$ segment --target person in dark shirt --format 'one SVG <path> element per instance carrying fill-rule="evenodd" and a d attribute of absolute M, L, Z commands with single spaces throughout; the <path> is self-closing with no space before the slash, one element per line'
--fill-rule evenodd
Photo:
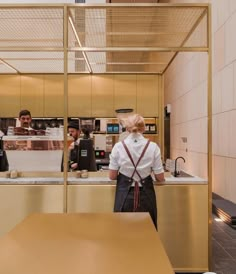
<path fill-rule="evenodd" d="M 73 139 L 74 140 L 70 145 L 68 149 L 68 171 L 74 171 L 79 169 L 78 165 L 79 157 L 79 150 L 80 136 L 80 132 L 79 125 L 78 121 L 70 121 L 68 125 L 68 133 Z M 63 157 L 62 156 L 61 171 L 63 171 Z"/>
<path fill-rule="evenodd" d="M 73 137 L 74 140 L 69 147 L 69 167 L 72 171 L 77 170 L 79 169 L 78 164 L 79 158 L 79 154 L 80 132 L 79 125 L 77 121 L 71 121 L 68 126 L 68 132 L 71 137 Z"/>

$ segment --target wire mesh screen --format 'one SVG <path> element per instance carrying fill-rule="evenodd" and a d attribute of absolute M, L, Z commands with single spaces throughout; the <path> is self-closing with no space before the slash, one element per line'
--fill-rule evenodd
<path fill-rule="evenodd" d="M 173 57 L 176 48 L 193 47 L 201 47 L 207 49 L 207 5 L 192 5 L 182 6 L 150 4 L 127 4 L 95 5 L 78 4 L 67 6 L 68 14 L 68 66 L 68 73 L 80 72 L 107 73 L 115 72 L 130 73 L 138 72 L 143 73 L 162 73 Z M 63 41 L 64 35 L 64 5 L 45 6 L 41 5 L 33 6 L 26 5 L 22 6 L 0 7 L 0 58 L 21 73 L 64 73 L 64 45 Z M 1 71 L 8 72 L 10 67 L 1 65 Z"/>
<path fill-rule="evenodd" d="M 43 47 L 63 47 L 63 8 L 37 8 L 0 8 L 0 47 Z"/>

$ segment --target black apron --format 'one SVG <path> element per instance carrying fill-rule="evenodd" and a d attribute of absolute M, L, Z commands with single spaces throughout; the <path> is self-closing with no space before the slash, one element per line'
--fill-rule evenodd
<path fill-rule="evenodd" d="M 150 142 L 148 141 L 137 163 L 135 164 L 129 151 L 124 141 L 122 143 L 134 167 L 133 173 L 131 177 L 128 177 L 121 173 L 118 174 L 117 179 L 117 184 L 115 198 L 114 212 L 149 212 L 149 213 L 157 230 L 157 214 L 156 197 L 152 178 L 150 175 L 143 179 L 137 170 L 137 166 L 144 155 L 147 148 Z M 135 172 L 137 173 L 140 179 L 141 188 L 138 183 L 138 182 L 133 179 Z M 131 186 L 134 181 L 135 187 Z"/>

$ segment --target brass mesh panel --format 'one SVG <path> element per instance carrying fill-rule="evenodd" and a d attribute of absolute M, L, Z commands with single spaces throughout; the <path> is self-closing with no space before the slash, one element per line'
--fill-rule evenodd
<path fill-rule="evenodd" d="M 11 8 L 10 9 L 4 8 L 0 8 L 0 47 L 63 47 L 63 8 Z"/>
<path fill-rule="evenodd" d="M 119 5 L 68 5 L 68 45 L 69 49 L 68 56 L 68 72 L 90 72 L 87 63 L 89 63 L 93 73 L 119 72 L 128 73 L 138 72 L 142 73 L 162 73 L 174 55 L 173 47 L 196 47 L 207 48 L 207 16 L 202 17 L 206 12 L 208 6 L 177 6 L 149 5 L 121 4 Z M 22 73 L 63 73 L 64 66 L 63 43 L 63 5 L 53 6 L 22 6 L 0 7 L 0 60 L 2 59 Z M 162 48 L 169 49 L 169 52 L 147 51 L 146 48 Z M 1 65 L 0 73 L 6 73 L 13 70 L 5 65 Z M 83 52 L 71 51 L 73 47 L 85 48 Z M 89 47 L 96 48 L 93 52 L 85 51 Z M 117 52 L 112 48 L 119 48 L 123 50 Z M 9 49 L 8 54 L 5 49 Z"/>
<path fill-rule="evenodd" d="M 106 70 L 109 72 L 125 72 L 125 70 L 132 72 L 137 72 L 154 73 L 156 72 L 161 73 L 164 69 L 168 63 L 167 63 L 172 57 L 175 53 L 163 52 L 110 52 L 106 52 Z M 95 70 L 95 65 L 91 67 Z"/>
<path fill-rule="evenodd" d="M 133 49 L 151 47 L 167 48 L 174 47 L 207 47 L 207 38 L 206 34 L 207 24 L 207 20 L 200 20 L 207 7 L 163 7 L 156 5 L 141 7 L 136 7 L 132 5 L 124 7 L 119 6 L 93 7 L 86 8 L 85 6 L 82 7 L 70 8 L 70 14 L 80 41 L 80 46 L 77 42 L 72 30 L 70 30 L 69 41 L 68 40 L 69 47 L 101 48 L 111 48 L 111 52 L 85 52 L 92 69 L 94 73 L 117 72 L 151 72 L 162 73 L 165 68 L 173 56 L 173 52 L 143 52 L 139 51 L 129 52 L 124 51 L 126 48 Z M 196 35 L 190 35 L 191 31 L 195 32 L 195 28 L 198 21 L 201 22 L 201 27 L 196 29 Z M 123 48 L 123 52 L 112 52 L 113 47 Z"/>
<path fill-rule="evenodd" d="M 144 7 L 137 7 L 133 6 L 121 7 L 88 8 L 84 7 L 70 8 L 73 19 L 76 23 L 77 32 L 81 40 L 82 47 L 179 47 L 192 29 L 195 23 L 205 10 L 205 7 L 161 7 L 157 5 L 156 6 Z M 69 42 L 69 46 L 73 47 L 73 38 Z M 196 43 L 188 46 L 197 47 Z M 78 26 L 82 26 L 84 27 L 79 29 Z"/>

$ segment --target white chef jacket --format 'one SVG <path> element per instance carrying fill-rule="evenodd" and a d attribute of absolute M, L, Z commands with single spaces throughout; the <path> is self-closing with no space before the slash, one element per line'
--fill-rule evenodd
<path fill-rule="evenodd" d="M 156 174 L 160 174 L 160 173 L 164 172 L 162 163 L 161 158 L 160 150 L 157 144 L 153 142 L 150 142 L 148 147 L 143 157 L 139 163 L 137 170 L 143 179 L 150 175 L 152 171 Z M 134 167 L 122 143 L 123 142 L 118 142 L 114 146 L 110 155 L 110 160 L 109 169 L 114 170 L 119 170 L 119 172 L 127 176 L 127 177 L 131 177 L 134 171 Z M 148 140 L 142 134 L 138 133 L 130 133 L 124 141 L 128 148 L 135 164 L 136 164 Z M 136 172 L 133 177 L 135 181 L 140 181 L 140 179 Z"/>

